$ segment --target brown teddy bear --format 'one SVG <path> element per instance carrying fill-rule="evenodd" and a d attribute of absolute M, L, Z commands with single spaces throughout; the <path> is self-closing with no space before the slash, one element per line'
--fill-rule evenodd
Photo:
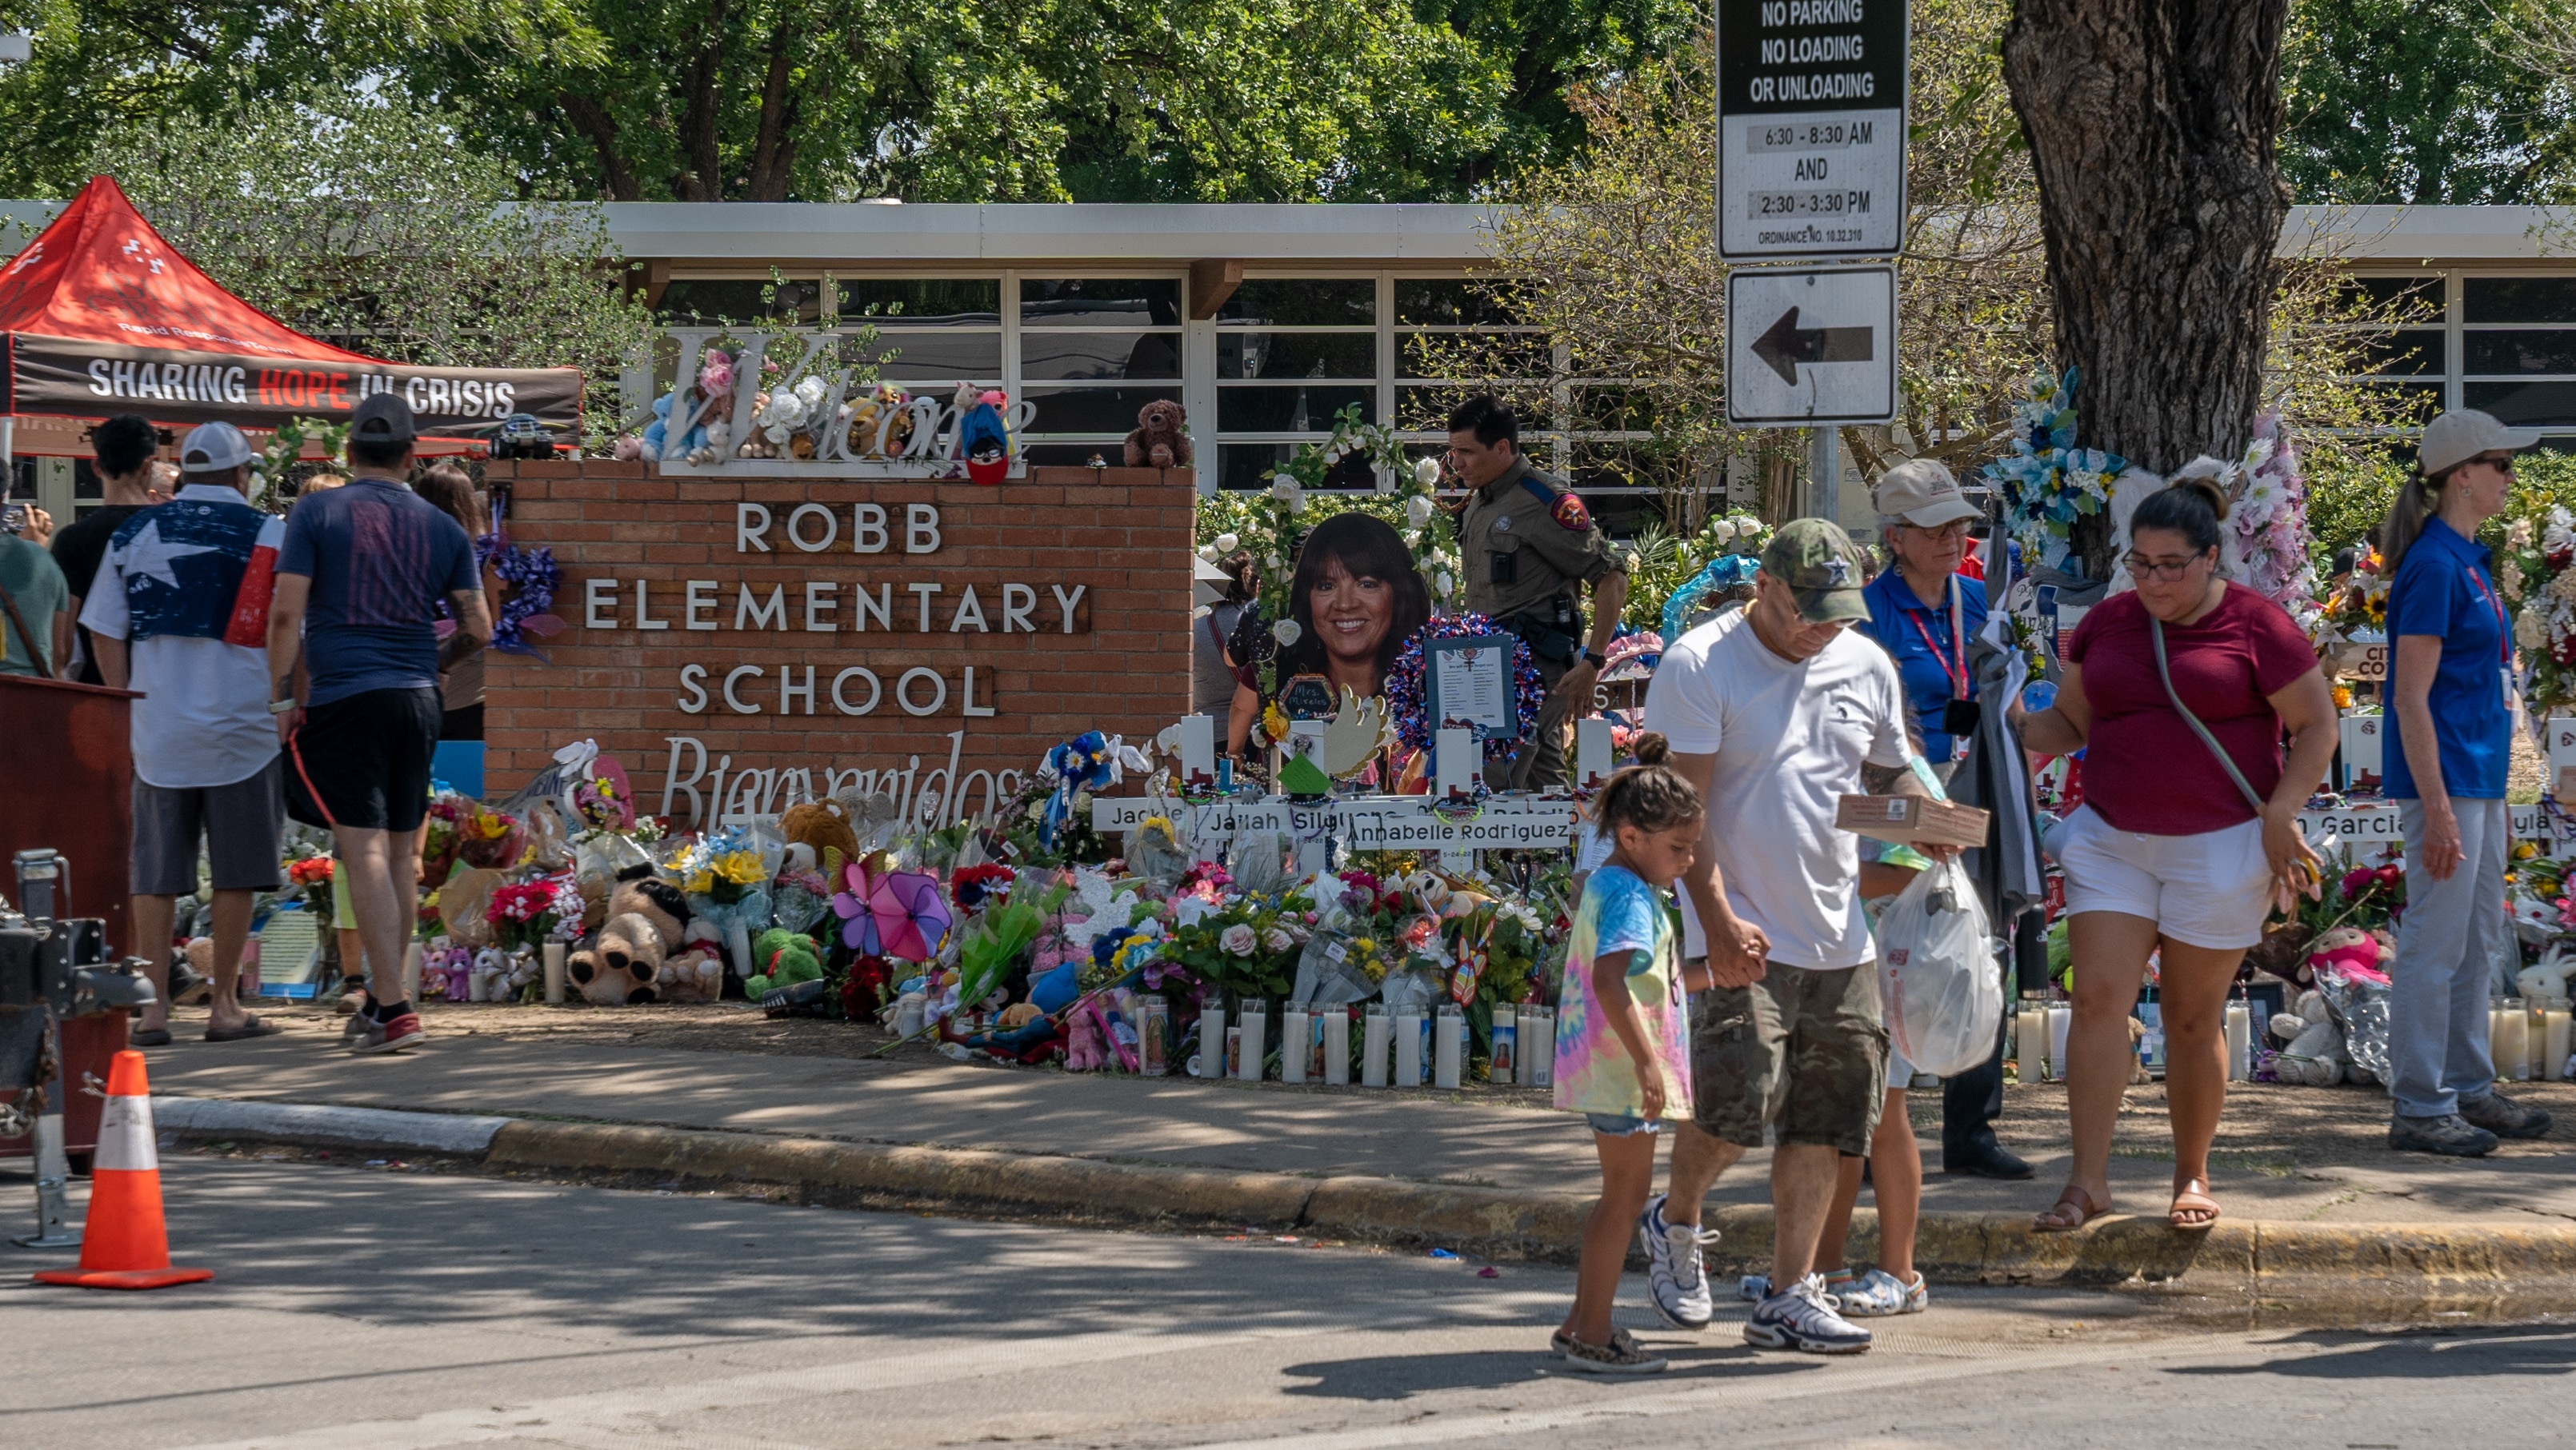
<path fill-rule="evenodd" d="M 829 872 L 832 862 L 825 852 L 837 849 L 842 861 L 854 860 L 860 851 L 848 808 L 838 801 L 803 801 L 787 808 L 780 817 L 779 828 L 782 837 L 789 845 L 804 844 L 812 850 L 815 858 L 814 869 Z"/>
<path fill-rule="evenodd" d="M 636 865 L 622 872 L 607 901 L 605 923 L 567 958 L 567 974 L 588 1001 L 600 1005 L 642 1004 L 661 1000 L 665 964 L 683 949 L 689 917 L 685 895 L 675 886 L 652 875 L 649 865 Z"/>
<path fill-rule="evenodd" d="M 1146 404 L 1138 414 L 1138 426 L 1124 441 L 1124 466 L 1165 468 L 1190 466 L 1193 458 L 1191 443 L 1184 430 L 1185 410 L 1176 402 L 1159 399 Z"/>

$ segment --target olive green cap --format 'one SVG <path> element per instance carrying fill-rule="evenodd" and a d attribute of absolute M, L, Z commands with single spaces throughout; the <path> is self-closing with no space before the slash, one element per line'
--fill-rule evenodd
<path fill-rule="evenodd" d="M 1783 523 L 1761 555 L 1761 571 L 1790 586 L 1803 619 L 1810 623 L 1847 622 L 1869 617 L 1862 590 L 1865 575 L 1861 557 L 1847 533 L 1833 521 L 1819 518 L 1802 518 Z"/>

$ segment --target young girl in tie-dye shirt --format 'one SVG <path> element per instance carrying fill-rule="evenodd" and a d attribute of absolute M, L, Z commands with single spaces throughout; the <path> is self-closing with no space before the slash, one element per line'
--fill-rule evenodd
<path fill-rule="evenodd" d="M 1691 1085 L 1681 967 L 1664 893 L 1695 856 L 1704 810 L 1693 786 L 1661 763 L 1667 751 L 1662 736 L 1646 733 L 1635 743 L 1639 765 L 1620 771 L 1603 787 L 1591 810 L 1595 828 L 1615 843 L 1609 859 L 1587 878 L 1570 934 L 1555 1046 L 1555 1106 L 1585 1113 L 1594 1132 L 1605 1182 L 1585 1232 L 1574 1305 L 1556 1336 L 1556 1348 L 1571 1368 L 1600 1374 L 1661 1371 L 1666 1364 L 1611 1328 L 1611 1311 L 1630 1233 L 1651 1191 L 1656 1134 L 1667 1117 L 1691 1115 Z"/>

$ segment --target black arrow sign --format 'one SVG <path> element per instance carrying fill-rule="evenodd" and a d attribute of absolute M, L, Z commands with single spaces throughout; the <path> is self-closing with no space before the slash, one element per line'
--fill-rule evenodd
<path fill-rule="evenodd" d="M 1792 305 L 1751 347 L 1756 356 L 1773 368 L 1788 385 L 1796 386 L 1798 363 L 1864 362 L 1873 360 L 1873 339 L 1870 327 L 1832 327 L 1801 330 L 1796 326 L 1800 308 Z"/>

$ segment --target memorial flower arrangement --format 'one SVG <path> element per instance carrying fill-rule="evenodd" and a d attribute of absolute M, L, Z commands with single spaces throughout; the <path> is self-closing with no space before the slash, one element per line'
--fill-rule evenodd
<path fill-rule="evenodd" d="M 2504 549 L 2497 553 L 2497 585 L 2508 600 L 2518 600 L 2513 627 L 2523 669 L 2521 685 L 2525 705 L 2535 720 L 2576 709 L 2576 567 L 2576 521 L 2564 507 L 2553 505 L 2536 529 L 2530 519 L 2517 519 L 2508 529 Z"/>
<path fill-rule="evenodd" d="M 2030 384 L 2026 398 L 2014 406 L 2011 452 L 1985 465 L 1982 473 L 2006 504 L 2005 527 L 2021 545 L 2024 557 L 2069 573 L 2080 573 L 2080 562 L 2070 559 L 2070 533 L 2075 520 L 2100 514 L 2107 508 L 2110 483 L 2129 467 L 2125 460 L 2112 453 L 2075 447 L 2077 420 L 2074 399 L 2080 376 L 2072 367 L 2059 378 L 2040 373 Z"/>
<path fill-rule="evenodd" d="M 2306 522 L 2307 490 L 2297 450 L 2284 431 L 2278 410 L 2265 412 L 2255 423 L 2254 436 L 2241 461 L 2239 481 L 2226 525 L 2244 583 L 2282 607 L 2313 638 L 2317 636 L 2326 611 L 2316 596 L 2316 578 L 2311 557 L 2312 541 Z"/>

